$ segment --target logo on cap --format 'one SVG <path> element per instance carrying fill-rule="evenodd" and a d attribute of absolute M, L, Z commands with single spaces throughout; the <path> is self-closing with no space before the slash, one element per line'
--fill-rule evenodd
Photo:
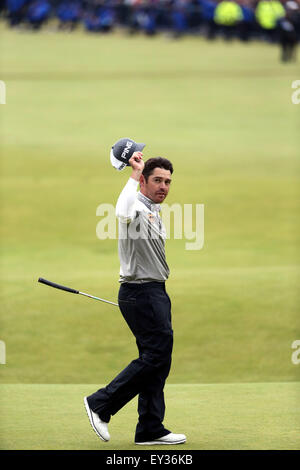
<path fill-rule="evenodd" d="M 127 160 L 126 155 L 127 157 L 127 155 L 130 151 L 131 148 L 133 144 L 133 142 L 127 141 L 126 144 L 126 146 L 121 155 L 120 158 Z"/>

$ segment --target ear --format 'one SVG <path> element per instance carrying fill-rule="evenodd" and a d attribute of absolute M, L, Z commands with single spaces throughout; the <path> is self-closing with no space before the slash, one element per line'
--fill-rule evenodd
<path fill-rule="evenodd" d="M 144 175 L 141 175 L 139 181 L 140 186 L 142 189 L 143 185 L 144 187 L 145 181 Z"/>

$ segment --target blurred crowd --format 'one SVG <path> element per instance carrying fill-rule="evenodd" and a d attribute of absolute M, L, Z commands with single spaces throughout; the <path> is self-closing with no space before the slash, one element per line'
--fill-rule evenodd
<path fill-rule="evenodd" d="M 28 27 L 38 30 L 51 20 L 56 20 L 58 28 L 71 31 L 80 25 L 87 31 L 97 33 L 107 33 L 116 28 L 125 28 L 130 35 L 139 32 L 150 36 L 165 31 L 174 37 L 179 37 L 185 34 L 200 34 L 211 40 L 220 36 L 228 40 L 235 38 L 244 41 L 259 39 L 275 42 L 282 42 L 286 36 L 287 42 L 296 43 L 300 42 L 300 0 L 141 0 L 0 0 L 0 14 L 8 23 L 12 27 Z"/>

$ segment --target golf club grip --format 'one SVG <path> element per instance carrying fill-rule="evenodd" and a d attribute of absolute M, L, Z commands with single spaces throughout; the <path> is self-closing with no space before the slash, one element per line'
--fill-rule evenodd
<path fill-rule="evenodd" d="M 79 294 L 79 291 L 62 285 L 55 283 L 52 282 L 48 280 L 41 278 L 39 278 L 38 281 L 39 282 L 55 288 L 63 290 L 71 293 L 78 294 Z"/>

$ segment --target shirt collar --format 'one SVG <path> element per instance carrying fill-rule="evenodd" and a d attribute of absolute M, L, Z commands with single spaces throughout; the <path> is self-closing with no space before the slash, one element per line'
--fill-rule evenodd
<path fill-rule="evenodd" d="M 153 212 L 160 212 L 161 208 L 160 204 L 155 203 L 150 199 L 148 198 L 139 191 L 137 195 L 138 200 L 145 204 L 147 208 Z"/>

